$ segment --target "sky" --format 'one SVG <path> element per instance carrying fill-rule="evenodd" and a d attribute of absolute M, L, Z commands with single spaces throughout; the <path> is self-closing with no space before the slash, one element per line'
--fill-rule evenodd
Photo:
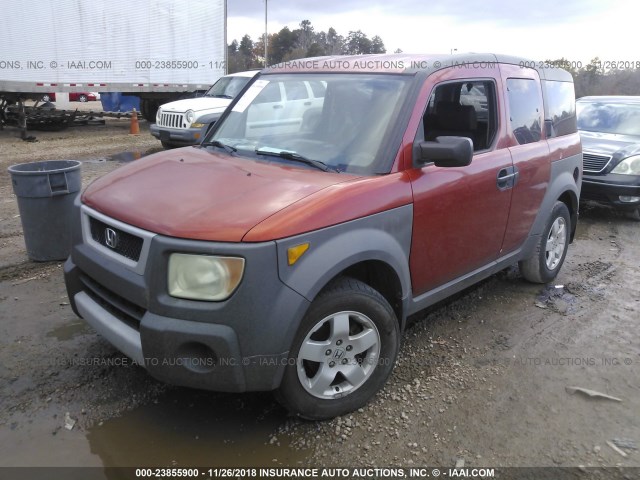
<path fill-rule="evenodd" d="M 541 0 L 524 2 L 500 0 L 467 0 L 454 2 L 443 0 L 268 0 L 268 32 L 275 33 L 286 26 L 293 30 L 305 19 L 310 20 L 315 31 L 327 31 L 331 26 L 341 35 L 346 37 L 351 30 L 361 30 L 370 38 L 378 34 L 382 39 L 389 54 L 399 48 L 405 53 L 439 53 L 488 52 L 515 55 L 538 61 L 563 57 L 573 62 L 581 62 L 585 65 L 596 56 L 605 61 L 640 62 L 638 31 L 640 26 L 637 22 L 640 6 L 631 0 Z M 248 33 L 255 42 L 264 34 L 265 0 L 227 0 L 228 16 L 228 43 Z"/>

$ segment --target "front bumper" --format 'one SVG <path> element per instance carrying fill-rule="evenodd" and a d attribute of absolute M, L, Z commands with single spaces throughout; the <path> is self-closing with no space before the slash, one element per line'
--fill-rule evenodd
<path fill-rule="evenodd" d="M 186 146 L 199 144 L 204 137 L 210 125 L 206 124 L 200 128 L 179 129 L 166 127 L 161 127 L 156 124 L 150 124 L 150 133 L 163 142 L 173 144 Z"/>
<path fill-rule="evenodd" d="M 632 202 L 624 202 L 620 200 L 620 196 L 636 197 L 640 197 L 640 176 L 615 174 L 610 173 L 605 175 L 594 175 L 584 174 L 582 184 L 581 199 L 591 200 L 624 208 L 628 208 L 632 209 L 640 206 L 640 200 Z"/>
<path fill-rule="evenodd" d="M 118 349 L 148 370 L 151 375 L 167 383 L 203 389 L 232 392 L 272 390 L 279 386 L 295 332 L 310 302 L 282 283 L 278 277 L 276 246 L 273 242 L 258 244 L 230 244 L 183 240 L 156 235 L 151 241 L 142 275 L 129 265 L 119 262 L 115 255 L 106 255 L 82 239 L 82 230 L 79 226 L 74 235 L 74 248 L 64 267 L 66 285 L 72 308 L 98 332 Z M 240 286 L 230 298 L 222 302 L 203 302 L 173 298 L 166 293 L 167 261 L 172 252 L 195 253 L 243 256 L 246 260 L 246 270 Z"/>

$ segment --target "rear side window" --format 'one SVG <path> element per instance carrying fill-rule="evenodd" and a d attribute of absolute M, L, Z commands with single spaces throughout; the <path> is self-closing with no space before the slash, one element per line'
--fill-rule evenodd
<path fill-rule="evenodd" d="M 508 78 L 507 85 L 509 104 L 509 114 L 512 130 L 519 144 L 524 144 L 536 142 L 541 139 L 542 99 L 535 80 L 530 79 Z"/>
<path fill-rule="evenodd" d="M 545 123 L 547 127 L 547 137 L 549 138 L 572 134 L 577 132 L 577 125 L 574 86 L 572 82 L 547 81 L 543 81 L 542 85 L 545 98 Z"/>

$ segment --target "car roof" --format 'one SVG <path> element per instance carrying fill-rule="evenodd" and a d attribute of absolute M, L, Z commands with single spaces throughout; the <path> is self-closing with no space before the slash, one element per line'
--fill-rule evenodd
<path fill-rule="evenodd" d="M 573 78 L 570 73 L 563 69 L 518 57 L 491 53 L 431 54 L 401 54 L 383 54 L 313 57 L 286 61 L 266 68 L 262 73 L 289 72 L 316 72 L 320 71 L 343 72 L 364 72 L 409 73 L 425 72 L 429 74 L 447 67 L 474 68 L 484 68 L 491 67 L 498 63 L 515 65 L 536 69 L 541 79 L 558 81 L 573 82 Z"/>
<path fill-rule="evenodd" d="M 245 71 L 237 72 L 226 75 L 227 76 L 235 76 L 248 77 L 252 77 L 256 75 L 260 70 L 252 70 L 248 71 Z"/>
<path fill-rule="evenodd" d="M 622 95 L 609 95 L 607 96 L 587 96 L 579 98 L 576 102 L 587 102 L 594 103 L 592 102 L 607 103 L 640 103 L 640 96 Z"/>

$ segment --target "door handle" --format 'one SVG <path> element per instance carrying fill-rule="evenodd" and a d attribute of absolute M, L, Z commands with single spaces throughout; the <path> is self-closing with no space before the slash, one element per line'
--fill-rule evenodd
<path fill-rule="evenodd" d="M 509 166 L 511 167 L 506 167 L 499 170 L 497 176 L 497 186 L 499 190 L 504 190 L 509 189 L 514 187 L 517 182 L 519 172 L 515 166 Z"/>
<path fill-rule="evenodd" d="M 281 105 L 277 104 L 273 106 L 273 109 L 281 109 L 284 107 Z"/>

